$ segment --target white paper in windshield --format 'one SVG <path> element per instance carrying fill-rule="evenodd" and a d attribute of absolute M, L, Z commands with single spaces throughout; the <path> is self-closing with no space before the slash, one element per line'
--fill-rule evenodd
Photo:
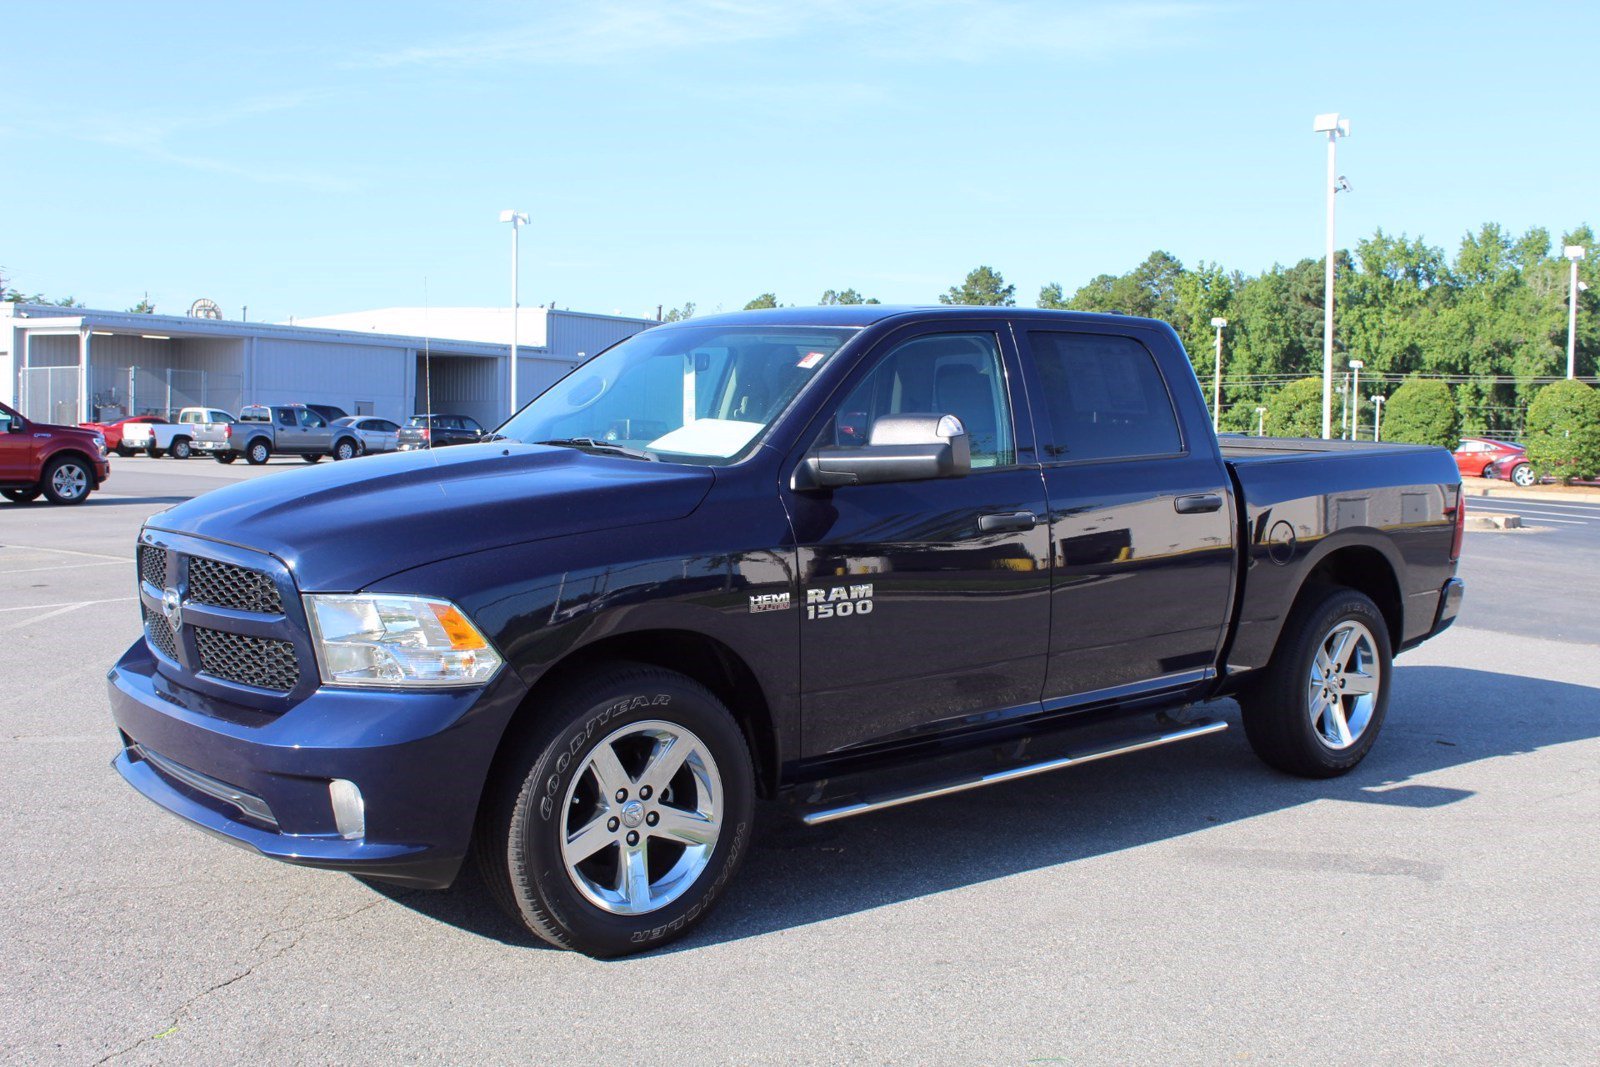
<path fill-rule="evenodd" d="M 761 423 L 711 418 L 702 418 L 671 431 L 645 446 L 650 450 L 728 458 L 740 452 L 765 426 Z"/>

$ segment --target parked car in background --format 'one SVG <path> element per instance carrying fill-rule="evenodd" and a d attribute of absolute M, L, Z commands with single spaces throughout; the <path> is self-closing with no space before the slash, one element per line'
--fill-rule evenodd
<path fill-rule="evenodd" d="M 444 414 L 419 414 L 411 416 L 406 426 L 400 428 L 398 435 L 398 450 L 407 451 L 441 446 L 476 443 L 484 438 L 484 431 L 478 423 L 468 416 Z"/>
<path fill-rule="evenodd" d="M 193 448 L 224 463 L 232 463 L 242 455 L 252 465 L 265 464 L 274 453 L 300 456 L 305 462 L 315 463 L 328 454 L 341 461 L 361 454 L 361 442 L 356 432 L 348 426 L 335 426 L 307 404 L 281 405 L 249 405 L 242 409 L 238 421 L 207 424 L 196 428 Z"/>
<path fill-rule="evenodd" d="M 1520 443 L 1485 437 L 1468 437 L 1463 439 L 1453 454 L 1458 469 L 1463 476 L 1491 478 L 1496 477 L 1506 478 L 1521 486 L 1532 486 L 1537 480 L 1531 467 L 1527 461 L 1525 447 Z"/>
<path fill-rule="evenodd" d="M 100 432 L 105 440 L 107 449 L 125 457 L 134 455 L 135 450 L 124 443 L 124 428 L 130 425 L 145 424 L 165 424 L 168 420 L 158 415 L 137 415 L 109 422 L 88 422 L 79 424 L 79 428 L 87 430 Z"/>
<path fill-rule="evenodd" d="M 334 405 L 312 404 L 304 404 L 304 406 L 320 415 L 331 424 L 341 419 L 350 417 L 346 411 Z"/>
<path fill-rule="evenodd" d="M 53 504 L 79 504 L 103 484 L 110 474 L 104 436 L 97 430 L 48 424 L 32 421 L 0 402 L 0 495 L 13 502 L 28 503 L 42 495 Z"/>
<path fill-rule="evenodd" d="M 124 449 L 132 451 L 144 451 L 154 459 L 169 454 L 176 459 L 189 459 L 193 452 L 193 443 L 200 427 L 209 424 L 232 422 L 235 416 L 221 409 L 195 406 L 181 408 L 176 422 L 169 423 L 164 420 L 156 423 L 133 424 L 124 428 L 122 441 Z"/>
<path fill-rule="evenodd" d="M 398 434 L 400 427 L 392 421 L 374 416 L 346 416 L 333 421 L 335 426 L 347 426 L 355 432 L 360 441 L 362 453 L 381 453 L 395 451 L 398 447 Z"/>

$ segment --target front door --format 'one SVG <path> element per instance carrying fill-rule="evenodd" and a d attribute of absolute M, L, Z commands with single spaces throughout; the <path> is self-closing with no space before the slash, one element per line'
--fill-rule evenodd
<path fill-rule="evenodd" d="M 330 451 L 332 444 L 332 432 L 329 424 L 325 418 L 317 412 L 309 409 L 299 409 L 299 417 L 302 433 L 302 450 L 312 453 Z"/>
<path fill-rule="evenodd" d="M 1045 705 L 1051 709 L 1200 684 L 1212 673 L 1228 614 L 1234 573 L 1231 488 L 1214 439 L 1185 440 L 1175 404 L 1188 404 L 1186 425 L 1203 425 L 1207 416 L 1187 365 L 1175 364 L 1166 377 L 1146 341 L 1163 350 L 1160 338 L 1132 328 L 1123 333 L 1054 329 L 1025 331 L 1020 339 L 1029 357 L 1049 507 L 1054 564 L 1053 612 Z"/>
<path fill-rule="evenodd" d="M 0 405 L 0 483 L 16 483 L 36 480 L 39 472 L 33 468 L 33 434 L 25 428 L 25 420 L 10 408 Z"/>
<path fill-rule="evenodd" d="M 1007 324 L 987 319 L 959 325 L 946 321 L 935 328 L 913 327 L 887 338 L 863 362 L 816 428 L 810 446 L 866 444 L 874 419 L 893 414 L 954 414 L 963 421 L 971 442 L 973 471 L 961 478 L 840 487 L 824 491 L 785 492 L 798 546 L 804 751 L 811 758 L 878 741 L 897 740 L 1038 710 L 1048 637 L 1049 565 L 1044 493 Z"/>

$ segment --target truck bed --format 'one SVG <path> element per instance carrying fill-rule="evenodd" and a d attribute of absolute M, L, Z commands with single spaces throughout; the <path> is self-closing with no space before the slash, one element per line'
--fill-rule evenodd
<path fill-rule="evenodd" d="M 1420 445 L 1335 439 L 1242 436 L 1223 434 L 1218 439 L 1224 459 L 1231 463 L 1251 463 L 1316 455 L 1357 453 L 1366 456 L 1431 452 L 1430 446 Z"/>

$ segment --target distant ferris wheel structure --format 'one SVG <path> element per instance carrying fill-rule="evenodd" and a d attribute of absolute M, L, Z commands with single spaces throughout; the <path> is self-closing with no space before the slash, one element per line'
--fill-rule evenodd
<path fill-rule="evenodd" d="M 188 317 L 206 319 L 221 320 L 223 316 L 220 307 L 213 300 L 206 298 L 200 298 L 193 302 L 188 311 Z"/>

